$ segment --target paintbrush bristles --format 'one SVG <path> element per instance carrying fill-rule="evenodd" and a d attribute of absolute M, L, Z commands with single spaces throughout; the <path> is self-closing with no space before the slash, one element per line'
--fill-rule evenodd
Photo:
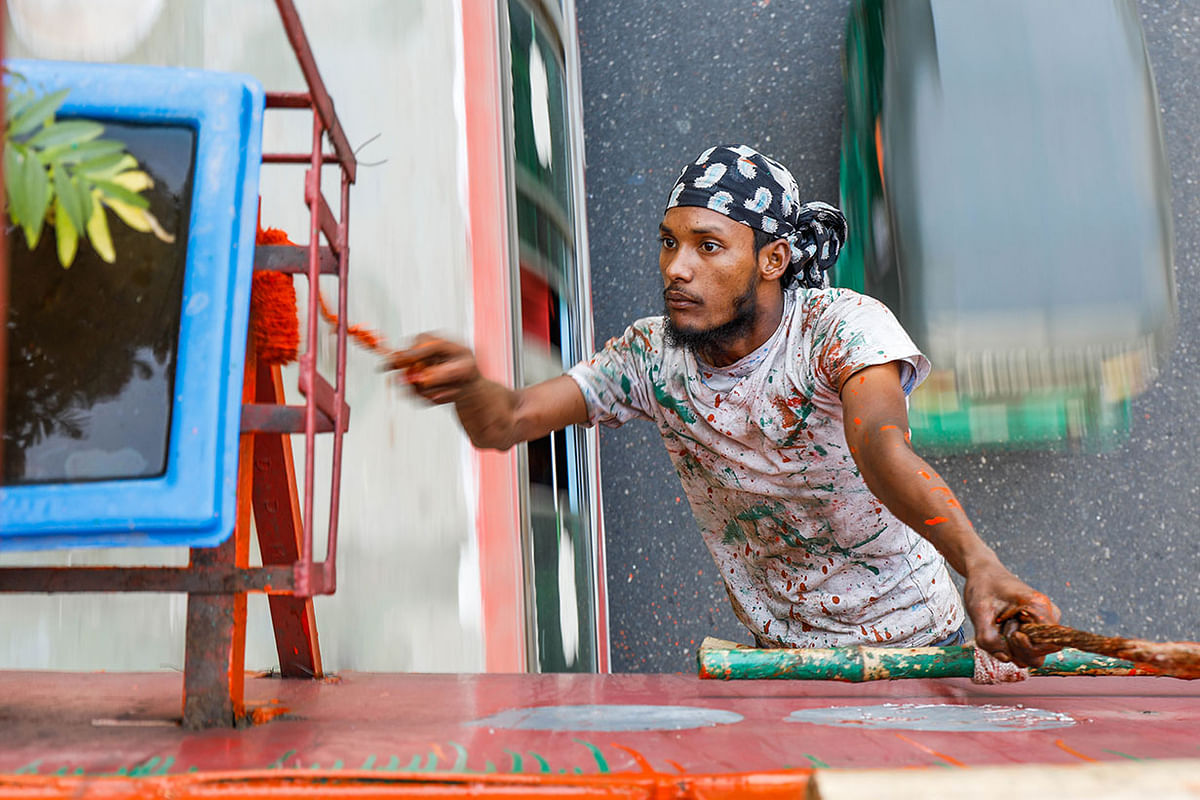
<path fill-rule="evenodd" d="M 1121 659 L 1152 669 L 1158 674 L 1185 679 L 1200 679 L 1200 642 L 1154 642 L 1146 640 L 1117 637 L 1108 637 L 1064 626 L 1029 623 L 1020 625 L 1020 629 L 1038 649 L 1053 647 L 1057 650 L 1068 647 L 1083 651 Z"/>

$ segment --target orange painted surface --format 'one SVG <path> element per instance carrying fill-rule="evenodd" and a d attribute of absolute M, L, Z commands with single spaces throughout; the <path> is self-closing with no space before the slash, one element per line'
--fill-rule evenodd
<path fill-rule="evenodd" d="M 449 774 L 396 773 L 384 776 L 372 772 L 311 770 L 299 775 L 269 771 L 140 778 L 109 777 L 83 778 L 0 776 L 0 798 L 10 800 L 107 800 L 132 797 L 138 800 L 276 800 L 327 798 L 391 798 L 465 796 L 484 798 L 526 796 L 576 798 L 662 798 L 720 800 L 727 798 L 796 798 L 804 795 L 812 769 L 765 773 L 693 775 L 664 774 L 564 776 L 544 775 L 494 775 L 468 776 Z"/>
<path fill-rule="evenodd" d="M 510 262 L 502 122 L 498 11 L 496 3 L 463 3 L 464 74 L 469 187 L 469 249 L 473 274 L 474 348 L 482 373 L 510 387 L 514 381 Z M 478 486 L 476 528 L 481 576 L 482 609 L 487 671 L 516 672 L 526 670 L 523 575 L 515 449 L 504 453 L 474 450 Z"/>

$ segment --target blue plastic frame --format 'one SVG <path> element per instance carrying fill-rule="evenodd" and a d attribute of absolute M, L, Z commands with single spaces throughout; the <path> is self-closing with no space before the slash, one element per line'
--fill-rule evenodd
<path fill-rule="evenodd" d="M 81 483 L 57 483 L 0 487 L 0 550 L 166 545 L 215 546 L 231 535 L 235 521 L 240 413 L 262 150 L 263 89 L 256 79 L 244 75 L 157 67 L 12 60 L 6 66 L 24 75 L 31 85 L 46 92 L 71 88 L 60 114 L 126 122 L 184 124 L 197 133 L 191 210 L 166 472 L 161 477 Z"/>

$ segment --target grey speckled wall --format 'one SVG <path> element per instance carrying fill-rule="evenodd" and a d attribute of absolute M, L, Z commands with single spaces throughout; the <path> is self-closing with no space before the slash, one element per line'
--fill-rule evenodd
<path fill-rule="evenodd" d="M 684 161 L 714 143 L 745 141 L 792 167 L 804 198 L 836 201 L 838 144 L 842 112 L 840 74 L 846 0 L 579 0 L 579 32 L 583 69 L 589 224 L 597 341 L 619 334 L 630 321 L 661 309 L 655 235 L 666 194 Z M 1173 176 L 1180 311 L 1179 340 L 1162 377 L 1136 404 L 1132 438 L 1117 452 L 1095 455 L 997 455 L 939 459 L 934 465 L 956 485 L 979 530 L 1015 572 L 1055 597 L 1068 624 L 1100 631 L 1163 638 L 1200 639 L 1200 594 L 1195 577 L 1200 561 L 1200 372 L 1195 338 L 1200 326 L 1196 260 L 1200 250 L 1200 152 L 1196 131 L 1200 131 L 1200 7 L 1196 3 L 1150 0 L 1139 4 L 1159 85 Z M 746 641 L 748 636 L 734 618 L 655 429 L 644 422 L 601 434 L 614 671 L 692 671 L 696 645 L 707 634 Z"/>

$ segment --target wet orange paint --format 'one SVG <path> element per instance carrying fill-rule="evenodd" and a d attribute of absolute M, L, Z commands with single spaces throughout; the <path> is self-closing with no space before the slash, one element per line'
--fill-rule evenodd
<path fill-rule="evenodd" d="M 1066 745 L 1064 741 L 1058 738 L 1054 743 L 1056 747 L 1073 756 L 1081 760 L 1088 762 L 1097 762 L 1097 759 L 1092 758 L 1081 753 Z"/>
<path fill-rule="evenodd" d="M 861 425 L 862 421 L 860 417 L 855 417 L 853 421 L 856 426 Z"/>
<path fill-rule="evenodd" d="M 920 476 L 927 480 L 931 480 L 931 475 L 927 471 L 921 470 L 917 472 Z"/>
<path fill-rule="evenodd" d="M 948 495 L 953 494 L 949 487 L 943 486 L 938 486 L 940 487 L 935 487 L 930 490 L 931 493 L 936 492 L 942 492 Z"/>
<path fill-rule="evenodd" d="M 610 743 L 615 748 L 621 750 L 629 754 L 645 774 L 656 774 L 657 772 L 645 756 L 636 750 L 630 747 L 616 743 Z"/>
<path fill-rule="evenodd" d="M 879 428 L 880 432 L 891 430 L 899 430 L 898 426 L 894 425 L 886 425 Z"/>
<path fill-rule="evenodd" d="M 902 734 L 896 733 L 893 735 L 918 749 L 957 767 L 966 767 L 966 764 L 953 757 L 935 750 Z"/>
<path fill-rule="evenodd" d="M 925 520 L 925 524 L 931 526 L 941 524 L 948 521 L 946 517 L 936 516 Z"/>

